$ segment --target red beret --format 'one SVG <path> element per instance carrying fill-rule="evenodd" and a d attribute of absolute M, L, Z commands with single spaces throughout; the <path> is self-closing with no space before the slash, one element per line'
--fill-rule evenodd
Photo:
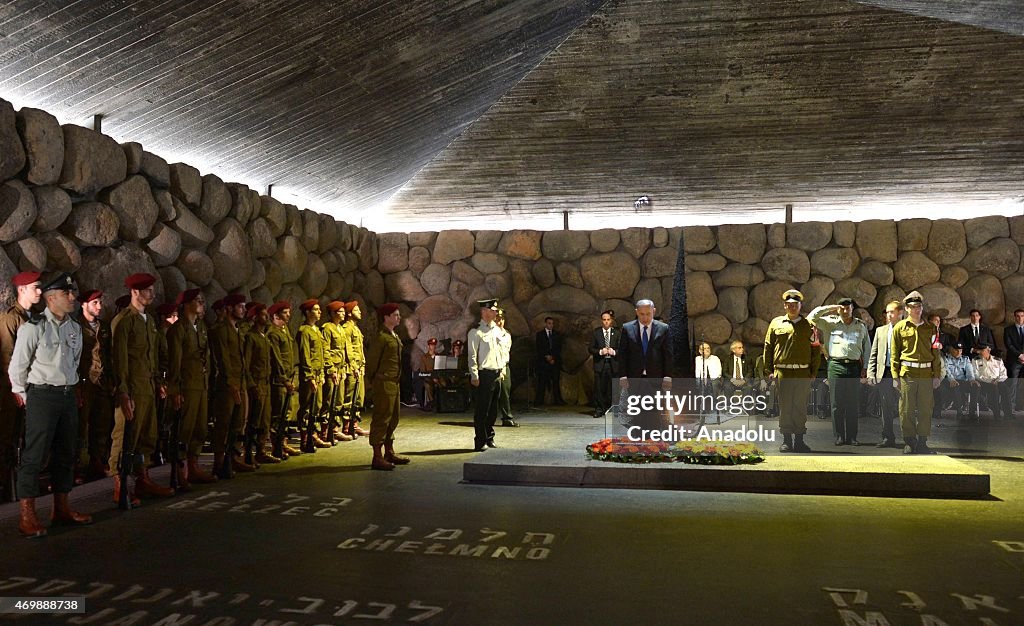
<path fill-rule="evenodd" d="M 336 312 L 340 310 L 345 308 L 345 303 L 338 301 L 331 301 L 326 307 L 332 312 Z"/>
<path fill-rule="evenodd" d="M 84 304 L 100 298 L 103 294 L 103 292 L 99 290 L 90 290 L 83 292 L 79 295 L 78 300 L 81 304 Z"/>
<path fill-rule="evenodd" d="M 125 308 L 129 305 L 131 301 L 131 297 L 128 293 L 115 300 L 115 305 L 119 308 Z"/>
<path fill-rule="evenodd" d="M 40 272 L 27 271 L 16 274 L 12 279 L 12 282 L 15 287 L 30 285 L 40 280 L 41 274 Z"/>
<path fill-rule="evenodd" d="M 359 305 L 358 301 L 345 302 L 344 307 L 347 313 L 351 313 L 355 307 Z"/>
<path fill-rule="evenodd" d="M 396 303 L 387 303 L 377 308 L 377 313 L 383 317 L 390 315 L 399 309 L 399 305 Z"/>
<path fill-rule="evenodd" d="M 319 304 L 319 300 L 312 298 L 305 301 L 301 304 L 299 308 L 304 312 L 310 310 L 315 306 Z"/>
<path fill-rule="evenodd" d="M 124 284 L 127 289 L 143 290 L 152 286 L 156 281 L 156 277 L 147 273 L 136 273 L 125 278 Z"/>
<path fill-rule="evenodd" d="M 223 298 L 222 302 L 222 306 L 227 307 L 232 307 L 246 302 L 246 297 L 242 294 L 229 294 Z"/>
<path fill-rule="evenodd" d="M 272 316 L 284 310 L 291 308 L 290 304 L 286 301 L 280 301 L 276 302 L 268 308 L 268 313 Z"/>
<path fill-rule="evenodd" d="M 175 301 L 177 305 L 181 305 L 189 303 L 195 300 L 200 295 L 201 291 L 197 288 L 193 288 L 181 292 Z"/>
<path fill-rule="evenodd" d="M 157 309 L 158 316 L 165 318 L 176 312 L 177 306 L 173 303 L 165 303 L 158 306 Z"/>
<path fill-rule="evenodd" d="M 249 305 L 247 312 L 247 317 L 251 319 L 255 319 L 259 314 L 259 313 L 267 308 L 264 304 L 258 302 L 254 302 Z"/>

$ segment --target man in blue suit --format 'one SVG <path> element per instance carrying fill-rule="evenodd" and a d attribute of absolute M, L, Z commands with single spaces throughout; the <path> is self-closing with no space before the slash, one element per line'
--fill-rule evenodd
<path fill-rule="evenodd" d="M 637 388 L 631 389 L 631 393 L 644 395 L 656 393 L 660 389 L 667 390 L 671 389 L 672 365 L 673 361 L 672 344 L 669 334 L 669 327 L 666 323 L 653 319 L 656 311 L 653 301 L 644 299 L 637 302 L 635 308 L 637 319 L 623 325 L 617 355 L 619 363 L 620 385 L 621 389 L 629 389 L 631 379 Z M 658 415 L 649 415 L 633 421 L 636 425 L 656 427 L 663 426 Z M 651 382 L 638 384 L 637 379 L 647 379 Z"/>

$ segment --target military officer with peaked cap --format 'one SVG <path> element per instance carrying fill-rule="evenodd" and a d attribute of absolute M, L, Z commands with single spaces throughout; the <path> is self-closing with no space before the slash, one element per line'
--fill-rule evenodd
<path fill-rule="evenodd" d="M 474 451 L 483 451 L 487 447 L 496 448 L 494 426 L 500 392 L 500 382 L 506 363 L 506 353 L 500 344 L 503 340 L 504 331 L 494 323 L 500 307 L 496 299 L 479 300 L 481 322 L 477 327 L 469 332 L 468 340 L 469 348 L 469 370 L 471 378 L 471 384 L 475 388 L 474 423 L 475 432 L 474 441 Z"/>
<path fill-rule="evenodd" d="M 70 315 L 76 309 L 75 286 L 69 274 L 62 273 L 42 287 L 46 303 L 45 313 L 20 326 L 9 368 L 11 386 L 18 403 L 26 407 L 25 446 L 18 478 L 18 490 L 21 498 L 19 530 L 25 537 L 38 537 L 47 534 L 35 515 L 35 500 L 39 493 L 39 474 L 49 453 L 50 457 L 50 474 L 54 497 L 53 519 L 55 523 L 82 525 L 91 523 L 91 518 L 71 510 L 68 495 L 73 487 L 78 424 L 77 390 L 79 361 L 82 353 L 82 329 Z"/>
<path fill-rule="evenodd" d="M 783 436 L 782 452 L 809 452 L 811 448 L 803 441 L 806 430 L 807 402 L 811 382 L 818 370 L 821 354 L 819 345 L 812 345 L 813 329 L 809 321 L 801 315 L 803 294 L 794 288 L 783 292 L 782 297 L 786 314 L 773 319 L 767 330 L 764 345 L 764 369 L 772 380 L 778 380 L 779 426 Z"/>
<path fill-rule="evenodd" d="M 127 453 L 148 459 L 155 450 L 157 438 L 156 399 L 158 393 L 167 393 L 159 378 L 158 361 L 159 335 L 153 315 L 146 312 L 146 307 L 153 303 L 156 277 L 147 273 L 136 273 L 127 277 L 123 283 L 129 289 L 130 303 L 112 320 L 112 362 L 117 382 L 111 457 L 109 464 L 111 468 L 116 468 L 123 441 L 126 420 L 133 422 Z M 139 463 L 136 470 L 135 496 L 167 497 L 173 494 L 173 490 L 159 485 L 150 478 L 145 463 Z M 119 477 L 115 476 L 114 501 L 118 500 L 121 486 Z"/>
<path fill-rule="evenodd" d="M 923 318 L 923 296 L 917 291 L 912 291 L 903 300 L 908 316 L 895 324 L 892 331 L 891 373 L 894 380 L 898 381 L 900 392 L 899 411 L 901 428 L 905 444 L 904 454 L 934 454 L 927 444 L 931 428 L 931 416 L 934 402 L 933 391 L 941 383 L 942 371 L 941 350 L 935 347 L 938 340 L 936 327 Z"/>
<path fill-rule="evenodd" d="M 12 277 L 12 283 L 16 290 L 16 302 L 0 315 L 0 482 L 0 501 L 13 501 L 15 497 L 14 479 L 17 454 L 20 443 L 24 420 L 24 410 L 16 403 L 11 390 L 11 383 L 7 374 L 19 327 L 30 319 L 30 308 L 39 302 L 42 294 L 39 281 L 41 274 L 37 272 L 22 272 Z"/>

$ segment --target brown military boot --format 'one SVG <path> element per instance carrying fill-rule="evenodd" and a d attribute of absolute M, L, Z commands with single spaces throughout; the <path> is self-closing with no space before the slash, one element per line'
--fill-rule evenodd
<path fill-rule="evenodd" d="M 382 455 L 382 445 L 373 445 L 373 458 L 371 464 L 371 469 L 389 471 L 393 470 L 395 466 Z"/>
<path fill-rule="evenodd" d="M 135 496 L 140 498 L 148 496 L 157 497 L 169 497 L 174 495 L 174 490 L 160 485 L 155 482 L 150 478 L 146 467 L 142 467 L 137 470 L 135 486 Z"/>
<path fill-rule="evenodd" d="M 46 528 L 41 525 L 37 518 L 35 508 L 35 498 L 24 498 L 19 501 L 20 511 L 19 531 L 25 538 L 36 538 L 45 536 L 47 532 Z"/>
<path fill-rule="evenodd" d="M 91 524 L 93 520 L 91 516 L 78 513 L 71 509 L 69 502 L 69 494 L 65 493 L 54 493 L 54 504 L 52 514 L 52 523 L 56 525 L 78 526 Z"/>
<path fill-rule="evenodd" d="M 348 434 L 346 434 L 342 428 L 335 428 L 334 433 L 335 441 L 353 441 L 354 437 Z"/>
<path fill-rule="evenodd" d="M 352 430 L 354 434 L 361 436 L 367 436 L 371 433 L 364 429 L 359 426 L 359 421 L 357 418 L 353 423 Z"/>
<path fill-rule="evenodd" d="M 198 463 L 198 457 L 190 455 L 187 460 L 187 470 L 190 483 L 201 484 L 217 483 L 217 478 L 211 474 L 201 469 Z"/>
<path fill-rule="evenodd" d="M 384 443 L 384 459 L 395 465 L 405 465 L 411 462 L 409 458 L 400 456 L 395 453 L 393 446 L 393 442 L 389 441 Z"/>
<path fill-rule="evenodd" d="M 243 472 L 243 473 L 256 471 L 256 466 L 247 463 L 239 456 L 229 453 L 231 456 L 231 467 L 236 472 Z"/>
<path fill-rule="evenodd" d="M 331 448 L 332 446 L 331 444 L 321 438 L 318 433 L 314 432 L 312 435 L 312 440 L 315 447 L 320 449 L 327 448 Z"/>
<path fill-rule="evenodd" d="M 120 494 L 121 484 L 120 475 L 116 474 L 113 477 L 113 497 L 112 499 L 114 503 L 119 503 L 120 499 Z M 129 494 L 129 498 L 131 509 L 141 505 L 141 502 L 138 497 L 132 494 Z M 127 488 L 126 484 L 125 488 Z"/>
<path fill-rule="evenodd" d="M 183 461 L 177 461 L 174 469 L 177 473 L 177 491 L 182 492 L 191 491 L 191 485 L 189 479 L 189 474 L 186 463 Z"/>
<path fill-rule="evenodd" d="M 284 453 L 290 456 L 298 456 L 302 454 L 301 450 L 294 447 L 285 442 L 282 446 Z"/>
<path fill-rule="evenodd" d="M 256 457 L 256 461 L 262 464 L 278 464 L 282 462 L 282 459 L 274 455 L 272 451 L 268 451 L 266 442 L 262 442 L 259 447 L 259 451 Z"/>

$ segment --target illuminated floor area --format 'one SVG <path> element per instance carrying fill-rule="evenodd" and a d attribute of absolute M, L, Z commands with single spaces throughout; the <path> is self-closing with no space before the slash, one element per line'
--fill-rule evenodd
<path fill-rule="evenodd" d="M 974 468 L 992 475 L 989 499 L 960 500 L 481 485 L 460 482 L 465 461 L 509 450 L 567 450 L 604 436 L 601 422 L 572 411 L 521 413 L 522 428 L 498 428 L 498 450 L 473 454 L 469 415 L 425 414 L 411 409 L 399 430 L 401 451 L 414 461 L 389 473 L 368 470 L 369 447 L 360 440 L 323 451 L 124 513 L 114 510 L 106 484 L 93 483 L 75 491 L 72 502 L 97 520 L 89 528 L 57 529 L 41 540 L 22 540 L 15 529 L 15 505 L 0 506 L 0 596 L 87 596 L 84 616 L 24 616 L 17 623 L 128 624 L 471 624 L 1024 624 L 1024 476 L 1020 443 L 1024 418 L 1009 423 L 970 425 L 967 456 L 948 450 L 967 437 L 954 425 L 936 428 L 936 446 Z M 831 433 L 827 422 L 814 420 L 808 440 L 823 451 Z M 875 422 L 864 420 L 862 442 L 874 442 Z M 829 453 L 860 454 L 868 448 L 830 447 Z M 993 449 L 981 450 L 978 441 L 994 441 Z M 40 509 L 48 514 L 49 498 L 40 498 Z"/>

